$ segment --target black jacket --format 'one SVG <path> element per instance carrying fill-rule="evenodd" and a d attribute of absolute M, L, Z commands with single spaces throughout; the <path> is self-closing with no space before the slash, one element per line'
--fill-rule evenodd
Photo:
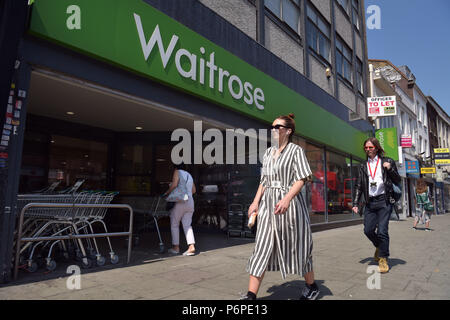
<path fill-rule="evenodd" d="M 393 188 L 392 183 L 399 185 L 401 181 L 401 177 L 399 176 L 395 162 L 393 159 L 386 157 L 381 157 L 381 165 L 383 169 L 382 173 L 385 190 L 385 194 L 387 195 L 386 200 L 387 203 L 394 203 L 393 192 Z M 369 198 L 368 185 L 368 177 L 367 160 L 360 164 L 359 171 L 359 176 L 356 183 L 355 188 L 355 194 L 353 202 L 353 207 L 357 207 L 361 200 L 361 197 L 364 196 L 363 204 L 365 205 Z M 391 166 L 389 170 L 384 167 L 382 163 L 389 162 Z"/>

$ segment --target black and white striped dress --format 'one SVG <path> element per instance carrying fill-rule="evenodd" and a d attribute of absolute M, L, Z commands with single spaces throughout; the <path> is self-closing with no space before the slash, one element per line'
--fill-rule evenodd
<path fill-rule="evenodd" d="M 287 211 L 283 214 L 274 215 L 275 206 L 289 191 L 295 182 L 308 177 L 312 174 L 303 149 L 294 143 L 289 143 L 278 157 L 274 160 L 275 146 L 267 149 L 264 156 L 260 183 L 265 187 L 259 206 L 257 219 L 258 223 L 255 247 L 252 255 L 249 259 L 246 270 L 253 276 L 259 277 L 266 271 L 280 271 L 284 280 L 287 274 L 297 274 L 302 276 L 313 270 L 312 259 L 312 239 L 309 216 L 306 204 L 301 193 L 291 201 Z"/>

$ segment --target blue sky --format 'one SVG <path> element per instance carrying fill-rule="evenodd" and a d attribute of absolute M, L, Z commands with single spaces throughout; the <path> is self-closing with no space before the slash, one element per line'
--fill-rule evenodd
<path fill-rule="evenodd" d="M 416 83 L 425 95 L 431 95 L 447 113 L 450 117 L 450 0 L 365 0 L 366 12 L 366 20 L 372 15 L 367 13 L 367 6 L 376 5 L 381 8 L 381 29 L 367 30 L 368 59 L 381 59 L 390 60 L 395 66 L 407 65 L 416 77 Z"/>

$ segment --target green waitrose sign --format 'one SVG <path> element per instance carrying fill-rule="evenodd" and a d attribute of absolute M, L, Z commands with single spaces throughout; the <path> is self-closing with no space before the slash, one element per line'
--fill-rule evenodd
<path fill-rule="evenodd" d="M 30 33 L 37 35 L 144 76 L 244 114 L 270 123 L 280 115 L 292 112 L 296 114 L 297 133 L 303 136 L 364 158 L 361 146 L 367 136 L 340 119 L 324 110 L 309 100 L 229 52 L 140 0 L 39 0 L 34 3 L 30 28 Z"/>

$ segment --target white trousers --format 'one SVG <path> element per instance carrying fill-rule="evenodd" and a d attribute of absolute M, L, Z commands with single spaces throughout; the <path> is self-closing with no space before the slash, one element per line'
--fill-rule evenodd
<path fill-rule="evenodd" d="M 181 220 L 183 227 L 186 239 L 188 245 L 195 244 L 195 240 L 192 227 L 192 218 L 194 211 L 194 202 L 192 198 L 185 202 L 177 202 L 171 211 L 170 217 L 171 223 L 172 245 L 180 245 L 179 234 L 179 226 Z"/>

